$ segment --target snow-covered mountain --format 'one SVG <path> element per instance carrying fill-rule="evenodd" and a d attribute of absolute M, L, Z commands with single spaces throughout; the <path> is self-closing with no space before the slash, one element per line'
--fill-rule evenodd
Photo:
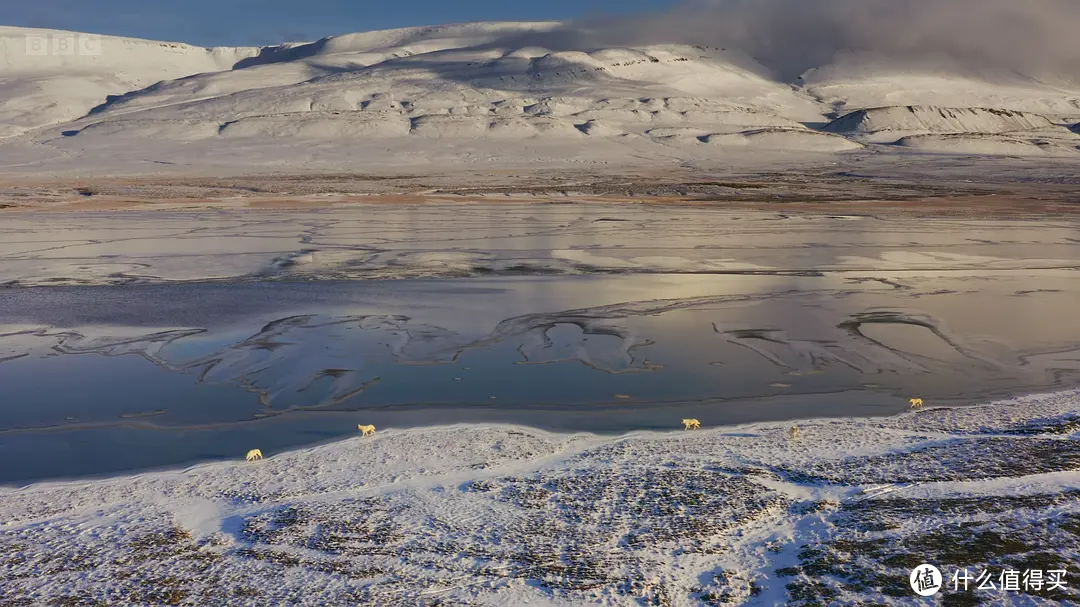
<path fill-rule="evenodd" d="M 710 158 L 719 153 L 844 152 L 871 146 L 965 153 L 956 136 L 979 142 L 972 153 L 1080 155 L 1080 137 L 1065 126 L 1080 121 L 1080 85 L 1027 78 L 1017 74 L 980 76 L 876 70 L 854 58 L 808 71 L 793 82 L 781 82 L 765 67 L 735 48 L 674 44 L 556 50 L 528 44 L 560 26 L 557 22 L 534 23 L 478 23 L 369 32 L 276 47 L 207 49 L 178 44 L 101 36 L 95 55 L 30 53 L 26 40 L 82 35 L 11 27 L 0 28 L 0 137 L 0 164 L 25 166 L 73 166 L 77 159 L 167 163 L 188 160 L 258 165 L 374 163 L 384 165 L 414 163 L 418 158 L 478 162 L 561 157 L 582 162 L 616 162 L 625 157 L 682 159 Z"/>
<path fill-rule="evenodd" d="M 0 26 L 0 135 L 12 135 L 31 128 L 69 121 L 83 116 L 91 109 L 104 102 L 107 96 L 142 89 L 157 82 L 185 77 L 197 73 L 226 71 L 244 59 L 258 55 L 260 48 L 204 48 L 181 44 L 105 36 L 90 36 L 68 32 Z"/>

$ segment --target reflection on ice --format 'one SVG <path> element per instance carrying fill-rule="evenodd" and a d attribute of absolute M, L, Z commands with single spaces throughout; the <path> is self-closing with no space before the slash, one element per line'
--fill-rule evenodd
<path fill-rule="evenodd" d="M 926 368 L 913 361 L 883 348 L 870 347 L 856 349 L 858 344 L 848 338 L 844 344 L 838 341 L 827 341 L 819 342 L 786 338 L 781 331 L 752 331 L 739 330 L 729 332 L 729 342 L 749 349 L 776 365 L 790 370 L 791 375 L 805 374 L 835 363 L 843 364 L 861 373 L 880 373 L 885 371 L 915 373 L 926 372 Z"/>
<path fill-rule="evenodd" d="M 325 312 L 285 316 L 250 330 L 244 321 L 214 328 L 192 328 L 109 335 L 105 327 L 85 336 L 77 330 L 23 329 L 0 335 L 0 349 L 7 359 L 45 353 L 118 355 L 135 353 L 170 371 L 191 375 L 198 383 L 228 385 L 256 393 L 264 407 L 258 417 L 300 410 L 355 410 L 392 405 L 435 404 L 468 408 L 491 396 L 495 384 L 502 405 L 545 408 L 603 402 L 613 393 L 631 393 L 644 402 L 719 401 L 769 397 L 778 386 L 809 394 L 863 389 L 870 383 L 898 396 L 913 390 L 939 401 L 969 402 L 1011 390 L 1055 387 L 1062 381 L 1061 356 L 1053 357 L 1054 369 L 1035 364 L 1042 359 L 1038 349 L 1080 353 L 1080 346 L 1064 335 L 1055 343 L 1030 343 L 1021 356 L 1013 345 L 983 334 L 960 335 L 933 312 L 877 306 L 887 297 L 874 291 L 859 293 L 843 290 L 707 296 L 637 301 L 514 316 L 490 324 L 490 314 L 452 327 L 441 326 L 426 303 L 395 302 L 403 313 L 348 315 L 336 307 Z M 492 314 L 516 307 L 516 289 L 530 278 L 501 282 L 502 290 L 457 294 L 462 306 L 475 305 Z M 578 397 L 558 398 L 537 366 L 549 366 Z M 578 285 L 585 289 L 627 279 L 595 278 Z M 319 283 L 297 283 L 288 288 L 302 292 L 320 289 Z M 711 422 L 723 418 L 723 408 L 717 408 Z M 438 294 L 439 284 L 431 284 L 431 295 Z M 691 277 L 670 281 L 701 281 Z"/>
<path fill-rule="evenodd" d="M 0 286 L 123 284 L 200 280 L 364 279 L 522 275 L 576 275 L 600 273 L 705 273 L 816 274 L 825 271 L 843 272 L 1062 269 L 1078 267 L 1076 226 L 1066 221 L 922 219 L 917 221 L 821 215 L 778 215 L 774 213 L 660 205 L 610 205 L 463 202 L 414 205 L 361 204 L 348 208 L 315 209 L 301 213 L 265 209 L 256 214 L 231 211 L 195 214 L 173 213 L 9 214 L 0 228 Z"/>

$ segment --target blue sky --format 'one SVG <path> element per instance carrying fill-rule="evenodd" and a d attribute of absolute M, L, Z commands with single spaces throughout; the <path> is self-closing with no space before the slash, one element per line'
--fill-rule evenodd
<path fill-rule="evenodd" d="M 413 0 L 402 2 L 347 0 L 1 0 L 0 5 L 0 25 L 49 28 L 184 42 L 201 45 L 264 45 L 290 40 L 313 40 L 328 35 L 377 29 L 481 20 L 539 20 L 589 17 L 664 9 L 676 4 L 677 0 Z"/>

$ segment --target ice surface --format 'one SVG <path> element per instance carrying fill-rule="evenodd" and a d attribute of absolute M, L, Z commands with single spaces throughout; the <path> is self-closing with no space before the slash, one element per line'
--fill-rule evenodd
<path fill-rule="evenodd" d="M 357 414 L 379 427 L 498 422 L 563 431 L 620 432 L 664 427 L 674 408 L 709 425 L 814 417 L 891 415 L 903 411 L 913 391 L 938 404 L 972 404 L 1011 394 L 1058 390 L 1076 385 L 1080 344 L 1071 328 L 1078 303 L 1076 223 L 1059 220 L 888 219 L 871 216 L 790 214 L 676 206 L 473 202 L 418 205 L 369 204 L 305 211 L 11 213 L 1 229 L 0 381 L 13 402 L 0 413 L 0 455 L 23 463 L 0 472 L 2 482 L 182 465 L 229 457 L 228 443 L 253 440 L 275 451 L 322 442 L 352 431 Z"/>
<path fill-rule="evenodd" d="M 1076 223 L 1065 218 L 1039 221 L 938 219 L 888 220 L 871 216 L 792 214 L 757 211 L 731 211 L 712 207 L 590 204 L 565 201 L 558 205 L 475 199 L 457 203 L 397 204 L 357 202 L 341 207 L 299 211 L 261 209 L 257 215 L 227 208 L 206 214 L 175 210 L 151 213 L 103 212 L 62 214 L 7 213 L 0 227 L 0 286 L 115 285 L 222 279 L 250 281 L 377 278 L 401 278 L 662 273 L 798 276 L 830 272 L 976 272 L 985 270 L 1070 269 L 1077 267 Z"/>

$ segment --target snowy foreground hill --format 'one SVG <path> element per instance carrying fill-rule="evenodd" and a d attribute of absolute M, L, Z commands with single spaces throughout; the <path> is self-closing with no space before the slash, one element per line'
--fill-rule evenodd
<path fill-rule="evenodd" d="M 1071 127 L 1080 120 L 1080 83 L 1029 78 L 1015 73 L 909 73 L 852 58 L 810 70 L 792 82 L 779 81 L 761 64 L 734 48 L 672 44 L 562 50 L 545 47 L 558 23 L 478 23 L 358 33 L 277 47 L 204 49 L 187 45 L 108 37 L 88 39 L 93 52 L 61 55 L 49 49 L 31 53 L 27 40 L 84 39 L 82 34 L 0 27 L 0 171 L 32 173 L 110 169 L 125 172 L 232 167 L 379 169 L 415 167 L 432 161 L 443 165 L 514 166 L 708 162 L 727 159 L 907 151 L 1080 158 L 1080 136 Z"/>
<path fill-rule="evenodd" d="M 806 421 L 794 440 L 787 424 L 768 423 L 686 432 L 639 432 L 615 438 L 585 434 L 563 435 L 514 426 L 456 426 L 386 431 L 251 462 L 228 462 L 106 480 L 51 483 L 0 491 L 0 603 L 11 605 L 185 604 L 190 605 L 885 605 L 940 604 L 1048 605 L 1075 604 L 1080 598 L 1075 576 L 1080 532 L 1080 445 L 1076 440 L 1080 392 L 1072 391 L 957 409 L 929 409 L 893 418 Z M 1065 584 L 1000 590 L 1000 572 L 1066 569 Z M 909 572 L 923 562 L 939 566 L 947 581 L 939 597 L 919 599 L 909 587 Z M 989 571 L 994 587 L 952 586 L 952 573 L 966 570 L 973 578 Z"/>

